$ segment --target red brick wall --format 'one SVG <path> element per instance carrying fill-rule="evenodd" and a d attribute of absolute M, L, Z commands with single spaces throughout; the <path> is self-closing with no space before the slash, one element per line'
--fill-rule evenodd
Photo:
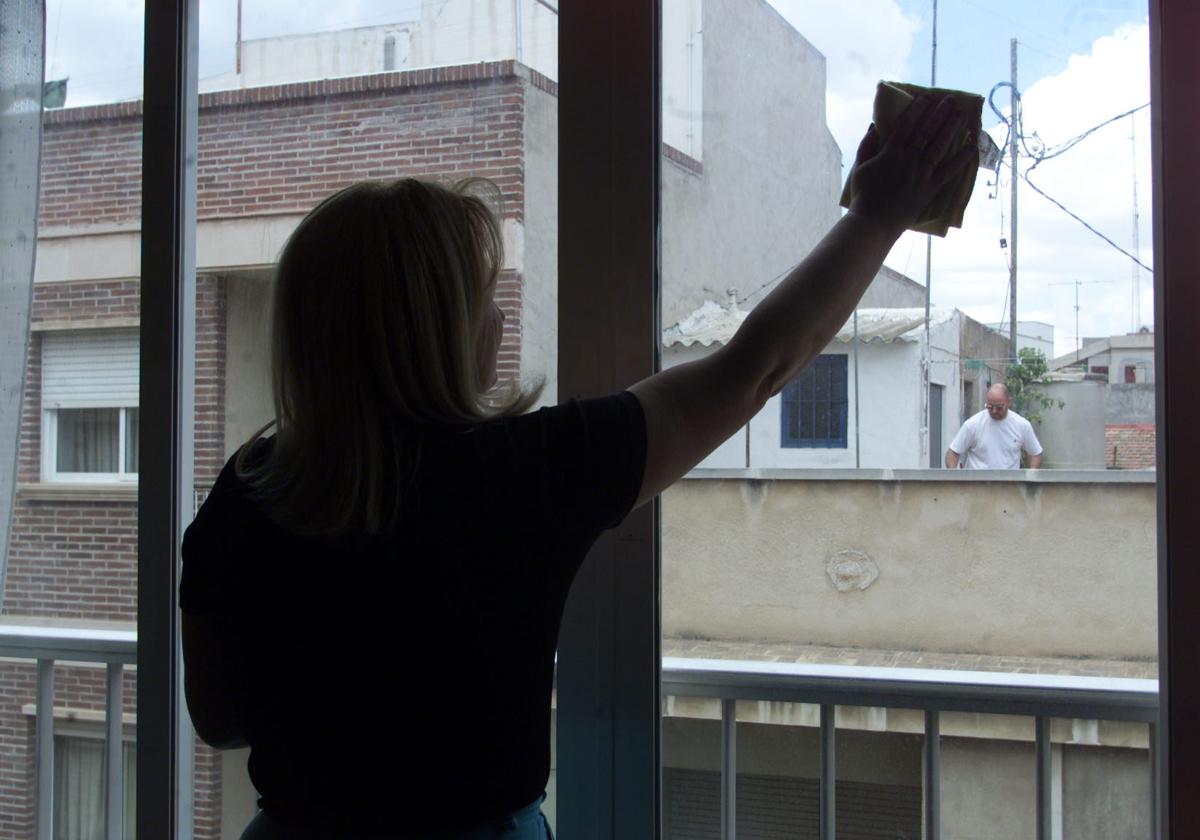
<path fill-rule="evenodd" d="M 1105 429 L 1107 453 L 1106 458 L 1106 467 L 1119 469 L 1139 469 L 1154 468 L 1156 464 L 1156 428 L 1154 424 L 1109 424 Z"/>
<path fill-rule="evenodd" d="M 491 178 L 503 191 L 505 216 L 523 218 L 523 80 L 511 60 L 215 93 L 200 97 L 198 205 L 199 218 L 237 217 L 308 209 L 334 190 L 359 180 L 414 175 L 454 178 L 471 175 Z M 45 118 L 40 222 L 43 227 L 136 222 L 140 214 L 141 107 L 139 102 L 48 111 Z"/>

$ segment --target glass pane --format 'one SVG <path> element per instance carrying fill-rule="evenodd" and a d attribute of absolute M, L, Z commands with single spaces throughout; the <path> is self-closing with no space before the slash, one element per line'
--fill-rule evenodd
<path fill-rule="evenodd" d="M 111 479 L 122 472 L 120 414 L 111 393 L 137 393 L 136 367 L 126 348 L 109 358 L 86 349 L 136 329 L 139 309 L 139 261 L 142 50 L 144 23 L 141 3 L 75 4 L 50 0 L 46 3 L 4 3 L 4 15 L 24 5 L 45 21 L 45 37 L 28 37 L 19 51 L 8 44 L 0 48 L 3 85 L 13 80 L 7 60 L 44 41 L 44 95 L 38 103 L 36 83 L 20 94 L 41 125 L 38 214 L 23 221 L 36 225 L 36 255 L 21 404 L 15 492 L 5 566 L 0 572 L 0 636 L 17 624 L 52 628 L 66 638 L 96 629 L 126 633 L 126 653 L 136 650 L 138 531 L 136 485 Z M 37 790 L 37 663 L 12 658 L 0 663 L 0 694 L 6 698 L 0 718 L 0 838 L 35 837 L 35 814 L 44 806 L 55 816 L 49 837 L 103 838 L 104 803 L 103 720 L 108 697 L 104 662 L 87 662 L 78 645 L 64 640 L 62 649 L 45 651 L 54 660 L 53 742 L 43 746 L 56 758 L 54 792 Z M 125 734 L 132 751 L 137 707 L 135 668 L 124 668 Z M 11 90 L 4 90 L 4 133 L 13 129 Z M 126 802 L 131 806 L 136 777 L 126 772 Z M 7 272 L 0 299 L 17 288 L 7 280 L 25 280 Z M 5 226 L 13 195 L 4 181 Z M 24 309 L 2 298 L 0 310 Z M 25 139 L 36 153 L 36 134 Z M 0 480 L 0 493 L 15 486 Z"/>
<path fill-rule="evenodd" d="M 713 697 L 666 698 L 663 809 L 680 836 L 719 836 L 720 701 L 738 686 L 738 836 L 814 836 L 819 720 L 810 687 L 813 670 L 836 665 L 864 679 L 865 706 L 837 706 L 838 837 L 891 838 L 921 835 L 923 714 L 890 708 L 866 677 L 912 667 L 935 683 L 945 670 L 1156 680 L 1155 334 L 1152 286 L 1149 43 L 1146 2 L 942 3 L 914 0 L 832 3 L 815 0 L 685 0 L 663 4 L 662 322 L 664 368 L 695 358 L 701 328 L 707 354 L 719 353 L 749 312 L 782 283 L 847 212 L 840 201 L 882 81 L 930 86 L 937 5 L 937 85 L 972 95 L 957 99 L 1001 153 L 988 166 L 963 171 L 963 222 L 941 236 L 909 231 L 897 239 L 874 276 L 861 276 L 862 297 L 832 318 L 806 371 L 797 373 L 798 410 L 775 396 L 721 448 L 746 453 L 736 468 L 714 454 L 662 495 L 663 650 L 674 657 L 732 662 Z M 1013 717 L 942 713 L 942 834 L 996 839 L 1032 836 L 1033 719 Z M 1144 723 L 1054 720 L 1051 735 L 1056 777 L 1056 837 L 1148 837 L 1148 769 Z M 797 688 L 785 696 L 744 676 L 756 667 L 791 673 Z M 811 310 L 777 314 L 794 327 L 794 346 L 804 346 Z M 821 288 L 846 288 L 850 274 L 823 270 Z M 944 472 L 949 449 L 964 472 Z"/>
<path fill-rule="evenodd" d="M 125 408 L 125 472 L 133 474 L 138 473 L 139 439 L 139 408 Z"/>
<path fill-rule="evenodd" d="M 115 473 L 117 468 L 119 409 L 61 409 L 57 410 L 57 471 L 61 473 Z"/>
<path fill-rule="evenodd" d="M 197 506 L 203 503 L 226 462 L 275 417 L 271 363 L 272 306 L 280 253 L 307 213 L 324 199 L 355 183 L 417 177 L 445 186 L 474 176 L 491 180 L 497 195 L 480 190 L 498 218 L 505 251 L 493 297 L 505 314 L 496 364 L 499 383 L 545 384 L 537 406 L 557 404 L 557 4 L 538 2 L 366 3 L 348 12 L 346 6 L 311 4 L 299 17 L 291 0 L 260 0 L 242 5 L 242 39 L 237 41 L 235 4 L 225 0 L 222 13 L 202 16 L 197 232 L 195 475 Z M 384 643 L 399 636 L 438 636 L 412 654 L 436 668 L 449 661 L 442 641 L 451 637 L 434 623 L 391 622 L 414 610 L 378 600 L 392 585 L 353 586 L 347 569 L 360 561 L 335 561 L 347 574 L 321 575 L 307 591 L 333 615 L 332 592 L 346 590 L 344 620 L 325 622 L 314 632 L 307 609 L 282 616 L 312 640 L 312 649 L 297 648 L 283 679 L 309 685 L 315 673 L 372 645 L 401 718 L 421 719 L 422 731 L 479 726 L 490 717 L 469 711 L 482 696 L 441 697 L 427 706 L 397 682 L 396 651 Z M 246 749 L 217 752 L 201 744 L 197 751 L 197 835 L 215 822 L 236 835 L 254 815 L 263 777 L 250 780 Z M 352 743 L 335 737 L 324 754 L 343 758 L 325 762 L 309 750 L 294 764 L 326 787 L 345 783 L 344 762 L 362 748 L 407 756 L 411 728 L 384 726 Z M 314 270 L 314 281 L 344 292 L 330 308 L 356 301 L 345 273 L 359 254 L 346 253 Z M 399 329 L 354 365 L 377 370 L 412 360 L 385 356 L 385 347 L 405 341 Z M 305 330 L 305 344 L 337 357 L 320 330 Z M 555 757 L 551 755 L 545 812 L 553 819 Z M 363 251 L 382 254 L 391 245 L 379 237 L 359 240 Z M 399 223 L 395 241 L 411 245 L 415 224 Z M 426 815 L 452 823 L 467 807 L 453 809 Z M 315 728 L 331 723 L 324 709 L 308 719 Z M 295 744 L 310 743 L 313 736 L 296 723 Z M 398 271 L 391 283 L 417 281 Z M 391 616 L 385 624 L 365 620 L 364 616 Z M 430 779 L 436 774 L 431 761 L 422 763 Z M 463 781 L 461 766 L 449 790 Z M 393 198 L 388 215 L 400 213 Z"/>

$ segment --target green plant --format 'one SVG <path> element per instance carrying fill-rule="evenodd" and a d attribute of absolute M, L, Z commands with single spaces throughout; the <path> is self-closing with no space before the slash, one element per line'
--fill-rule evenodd
<path fill-rule="evenodd" d="M 1033 348 L 1021 348 L 1018 352 L 1018 362 L 1008 368 L 1005 380 L 1013 401 L 1013 410 L 1033 423 L 1038 424 L 1043 420 L 1042 412 L 1055 407 L 1061 410 L 1065 405 L 1064 401 L 1047 396 L 1038 386 L 1051 382 L 1045 356 L 1041 351 Z"/>

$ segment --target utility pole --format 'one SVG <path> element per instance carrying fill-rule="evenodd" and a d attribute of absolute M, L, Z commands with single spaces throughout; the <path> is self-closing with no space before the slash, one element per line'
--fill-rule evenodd
<path fill-rule="evenodd" d="M 929 326 L 931 306 L 931 269 L 932 247 L 932 235 L 927 235 L 926 264 L 925 327 L 925 336 L 927 345 L 929 338 Z M 938 4 L 937 0 L 933 0 L 931 63 L 931 87 L 936 87 L 937 79 L 937 36 Z"/>
<path fill-rule="evenodd" d="M 1017 40 L 1013 37 L 1010 42 L 1011 82 L 1010 147 L 1009 151 L 1012 170 L 1011 185 L 1010 242 L 1010 355 L 1013 365 L 1018 361 L 1017 328 L 1017 276 L 1018 256 L 1017 227 L 1018 213 L 1018 142 L 1020 95 L 1018 90 L 1017 57 Z"/>
<path fill-rule="evenodd" d="M 922 353 L 922 391 L 920 404 L 922 408 L 921 424 L 923 441 L 921 448 L 926 449 L 931 446 L 930 390 L 931 356 L 930 322 L 931 310 L 931 281 L 932 235 L 927 235 L 925 277 L 924 347 Z M 937 0 L 932 0 L 931 80 L 931 87 L 936 87 L 937 75 L 937 36 L 938 4 Z"/>

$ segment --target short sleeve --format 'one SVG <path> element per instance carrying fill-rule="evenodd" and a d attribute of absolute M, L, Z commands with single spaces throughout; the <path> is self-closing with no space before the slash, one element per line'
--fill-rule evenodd
<path fill-rule="evenodd" d="M 1034 456 L 1041 455 L 1044 450 L 1038 439 L 1031 423 L 1027 421 L 1024 424 L 1024 435 L 1023 448 L 1029 455 Z"/>
<path fill-rule="evenodd" d="M 973 434 L 974 426 L 970 417 L 959 429 L 950 444 L 949 448 L 961 457 L 970 449 L 973 443 Z"/>
<path fill-rule="evenodd" d="M 241 585 L 238 559 L 229 544 L 229 534 L 242 530 L 236 520 L 236 505 L 230 504 L 236 482 L 231 461 L 222 472 L 194 520 L 185 532 L 181 549 L 182 563 L 179 592 L 180 610 L 197 615 L 236 615 L 239 610 L 238 594 L 245 588 Z"/>
<path fill-rule="evenodd" d="M 626 391 L 609 397 L 571 401 L 539 412 L 545 449 L 543 499 L 546 512 L 560 522 L 571 521 L 586 530 L 598 531 L 617 526 L 633 508 L 644 476 L 646 456 L 646 430 L 643 410 L 636 396 Z"/>

